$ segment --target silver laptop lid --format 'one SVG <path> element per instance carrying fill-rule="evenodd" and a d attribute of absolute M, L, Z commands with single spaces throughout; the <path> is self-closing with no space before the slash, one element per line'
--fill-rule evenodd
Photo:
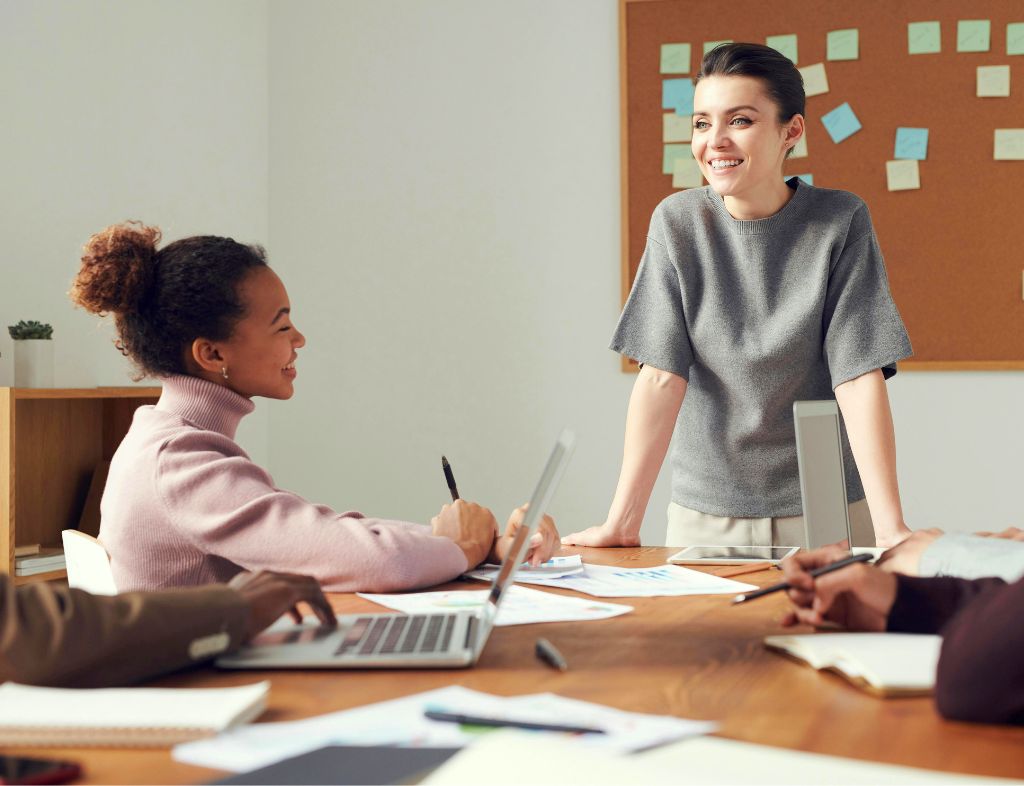
<path fill-rule="evenodd" d="M 796 401 L 793 408 L 801 495 L 807 548 L 812 549 L 846 539 L 852 547 L 838 405 L 834 400 L 820 401 Z"/>
<path fill-rule="evenodd" d="M 570 430 L 563 430 L 558 438 L 530 501 L 524 523 L 517 531 L 513 543 L 492 584 L 481 620 L 483 629 L 478 639 L 481 644 L 486 641 L 487 635 L 493 624 L 505 590 L 510 586 L 525 556 L 529 538 L 537 531 L 541 517 L 549 506 L 570 458 L 575 444 L 575 435 Z"/>

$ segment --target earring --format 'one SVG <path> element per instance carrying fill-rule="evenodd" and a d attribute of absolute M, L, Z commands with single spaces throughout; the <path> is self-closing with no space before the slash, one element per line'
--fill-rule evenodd
<path fill-rule="evenodd" d="M 222 367 L 222 377 L 226 380 L 229 378 L 227 369 L 226 367 Z"/>

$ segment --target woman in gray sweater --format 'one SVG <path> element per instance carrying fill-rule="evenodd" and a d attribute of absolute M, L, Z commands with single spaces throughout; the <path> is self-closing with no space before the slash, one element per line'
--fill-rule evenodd
<path fill-rule="evenodd" d="M 893 546 L 910 533 L 903 516 L 897 483 L 893 424 L 884 382 L 912 349 L 889 290 L 885 269 L 866 204 L 856 195 L 783 178 L 783 162 L 805 133 L 803 85 L 794 63 L 771 48 L 754 44 L 725 44 L 707 53 L 695 81 L 692 152 L 710 186 L 673 193 L 656 208 L 634 285 L 610 347 L 643 364 L 629 402 L 622 469 L 606 522 L 563 538 L 565 545 L 635 546 L 650 494 L 672 439 L 672 503 L 669 508 L 668 545 L 801 545 L 804 538 L 792 412 L 794 400 L 837 399 L 845 422 L 843 438 L 851 525 L 858 545 Z"/>

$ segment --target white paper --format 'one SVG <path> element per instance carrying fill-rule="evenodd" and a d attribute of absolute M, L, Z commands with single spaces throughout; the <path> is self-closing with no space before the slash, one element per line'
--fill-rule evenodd
<path fill-rule="evenodd" d="M 612 566 L 585 564 L 583 573 L 559 578 L 521 579 L 524 583 L 568 589 L 599 597 L 641 597 L 716 594 L 735 594 L 756 589 L 756 586 L 673 565 L 665 565 L 648 568 L 624 568 Z"/>
<path fill-rule="evenodd" d="M 582 558 L 579 554 L 561 557 L 555 557 L 535 567 L 525 563 L 517 570 L 516 576 L 519 581 L 525 578 L 553 578 L 580 573 L 584 570 Z M 469 578 L 473 578 L 485 581 L 492 581 L 500 569 L 500 565 L 487 564 L 482 567 L 468 572 L 464 575 Z"/>
<path fill-rule="evenodd" d="M 173 759 L 189 764 L 238 772 L 256 769 L 326 745 L 397 745 L 405 747 L 461 747 L 482 736 L 478 726 L 468 730 L 456 723 L 428 720 L 423 713 L 428 709 L 446 709 L 464 714 L 490 718 L 513 717 L 517 719 L 594 726 L 605 729 L 604 735 L 572 735 L 560 732 L 533 732 L 543 737 L 559 737 L 577 740 L 580 744 L 622 752 L 637 750 L 713 730 L 717 724 L 670 717 L 629 713 L 592 703 L 563 698 L 553 694 L 533 694 L 515 697 L 496 696 L 452 685 L 445 688 L 298 721 L 249 725 L 211 738 L 178 745 L 173 750 Z"/>
<path fill-rule="evenodd" d="M 513 585 L 503 594 L 495 624 L 501 626 L 550 622 L 581 621 L 605 619 L 625 614 L 633 610 L 631 606 L 601 602 L 549 593 Z M 383 606 L 409 614 L 442 613 L 480 608 L 485 604 L 490 590 L 455 590 L 397 594 L 380 594 L 358 593 L 361 597 Z M 561 581 L 565 579 L 553 579 L 550 581 Z"/>
<path fill-rule="evenodd" d="M 649 786 L 688 784 L 716 784 L 720 786 L 783 784 L 790 786 L 841 786 L 875 784 L 1008 784 L 1014 781 L 878 763 L 772 747 L 712 737 L 694 737 L 658 749 L 627 756 L 583 748 L 564 737 L 532 734 L 509 728 L 480 738 L 435 770 L 422 782 L 434 786 L 475 786 L 486 781 L 490 786 L 511 786 L 534 781 L 557 784 L 585 783 L 591 786 L 638 784 Z M 538 769 L 495 766 L 495 762 L 539 762 Z"/>

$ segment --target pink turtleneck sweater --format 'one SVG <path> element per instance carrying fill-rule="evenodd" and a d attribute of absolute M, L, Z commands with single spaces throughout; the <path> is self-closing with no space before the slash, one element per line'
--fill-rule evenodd
<path fill-rule="evenodd" d="M 449 538 L 432 535 L 424 525 L 364 517 L 356 512 L 337 513 L 324 505 L 315 505 L 290 492 L 276 488 L 270 475 L 251 460 L 234 439 L 239 420 L 255 408 L 251 401 L 226 388 L 195 377 L 177 375 L 163 380 L 163 391 L 157 405 L 140 407 L 124 440 L 113 457 L 101 504 L 100 540 L 110 553 L 116 586 L 124 591 L 225 582 L 241 570 L 270 570 L 309 574 L 332 590 L 382 592 L 408 590 L 448 581 L 468 569 L 463 551 Z"/>

